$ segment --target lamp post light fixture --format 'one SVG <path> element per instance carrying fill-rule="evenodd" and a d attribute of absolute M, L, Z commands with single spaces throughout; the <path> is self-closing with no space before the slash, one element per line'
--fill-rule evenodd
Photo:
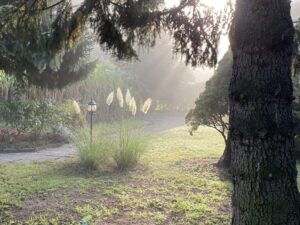
<path fill-rule="evenodd" d="M 93 113 L 96 112 L 97 108 L 96 102 L 93 100 L 91 100 L 88 104 L 88 111 L 90 115 L 90 140 L 92 144 L 92 137 L 93 121 Z"/>

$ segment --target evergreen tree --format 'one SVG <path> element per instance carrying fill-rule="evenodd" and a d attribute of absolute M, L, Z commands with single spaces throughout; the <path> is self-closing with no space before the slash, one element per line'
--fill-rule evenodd
<path fill-rule="evenodd" d="M 119 0 L 115 1 L 107 0 L 99 1 L 85 0 L 77 10 L 73 13 L 71 1 L 45 0 L 35 1 L 15 0 L 0 4 L 0 37 L 2 41 L 0 45 L 1 60 L 0 67 L 8 73 L 14 73 L 20 81 L 27 76 L 37 76 L 54 62 L 58 62 L 67 51 L 73 47 L 88 27 L 93 28 L 100 44 L 103 48 L 119 59 L 129 59 L 138 58 L 135 46 L 152 47 L 161 31 L 166 30 L 173 34 L 175 42 L 174 51 L 184 56 L 186 62 L 195 65 L 205 65 L 214 66 L 217 61 L 217 49 L 222 29 L 227 23 L 227 13 L 216 13 L 211 9 L 202 5 L 199 0 L 183 0 L 178 7 L 170 9 L 164 9 L 161 0 Z M 19 65 L 23 63 L 30 66 Z M 27 79 L 31 81 L 36 79 Z"/>
<path fill-rule="evenodd" d="M 6 3 L 1 2 L 0 9 L 0 68 L 10 75 L 16 77 L 18 82 L 23 84 L 32 84 L 49 88 L 61 88 L 72 82 L 74 82 L 88 75 L 95 66 L 95 62 L 88 58 L 94 44 L 93 37 L 90 33 L 84 34 L 79 37 L 77 42 L 73 44 L 73 48 L 61 47 L 59 51 L 52 49 L 57 42 L 51 38 L 56 35 L 55 25 L 61 20 L 70 20 L 70 8 L 68 4 L 63 3 L 48 10 L 40 10 L 39 7 L 46 8 L 44 1 L 35 1 L 32 6 L 29 0 L 25 2 L 19 1 L 13 1 L 14 5 L 10 5 L 10 2 Z"/>
<path fill-rule="evenodd" d="M 199 97 L 195 103 L 195 108 L 190 110 L 186 117 L 186 122 L 191 128 L 191 134 L 198 129 L 198 127 L 202 125 L 211 127 L 217 130 L 222 136 L 224 140 L 225 144 L 225 149 L 223 155 L 218 164 L 223 167 L 229 168 L 231 159 L 231 149 L 230 142 L 228 136 L 228 113 L 229 115 L 228 106 L 228 89 L 231 76 L 232 72 L 232 55 L 231 51 L 228 51 L 223 58 L 219 63 L 218 67 L 214 75 L 206 84 L 205 91 L 201 93 Z"/>

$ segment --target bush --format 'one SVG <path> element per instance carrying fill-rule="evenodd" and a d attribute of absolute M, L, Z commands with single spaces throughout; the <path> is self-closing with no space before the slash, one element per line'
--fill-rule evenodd
<path fill-rule="evenodd" d="M 68 128 L 72 130 L 76 130 L 79 127 L 83 127 L 86 123 L 85 115 L 82 113 L 81 112 L 80 107 L 78 113 L 74 108 L 74 102 L 75 101 L 69 100 L 64 103 L 59 105 L 58 104 L 58 108 L 61 112 L 61 122 L 63 126 Z M 79 104 L 77 103 L 75 103 L 75 104 Z"/>
<path fill-rule="evenodd" d="M 81 163 L 86 167 L 90 169 L 97 169 L 105 164 L 111 156 L 111 140 L 107 136 L 107 132 L 105 135 L 105 131 L 107 131 L 107 126 L 101 125 L 95 129 L 92 142 L 91 142 L 89 130 L 87 127 L 75 131 L 72 137 L 72 141 L 76 148 Z"/>
<path fill-rule="evenodd" d="M 74 136 L 73 141 L 78 150 L 80 159 L 83 164 L 90 168 L 97 168 L 105 162 L 110 161 L 106 159 L 113 159 L 118 169 L 122 170 L 132 166 L 135 164 L 145 149 L 145 143 L 140 134 L 143 133 L 137 127 L 134 119 L 138 108 L 135 99 L 127 88 L 125 98 L 122 91 L 119 87 L 116 91 L 112 91 L 107 97 L 106 102 L 110 110 L 110 108 L 114 102 L 119 106 L 118 110 L 120 113 L 119 117 L 115 124 L 106 125 L 106 128 L 109 127 L 109 132 L 107 129 L 103 129 L 103 125 L 94 129 L 96 131 L 94 137 L 93 143 L 90 143 L 87 135 L 86 137 L 87 132 L 83 133 L 79 132 Z M 147 114 L 152 104 L 152 99 L 148 98 L 140 108 L 142 113 Z M 131 120 L 127 120 L 124 118 L 131 118 Z"/>
<path fill-rule="evenodd" d="M 112 125 L 113 124 L 99 124 L 94 127 L 93 134 L 93 139 L 91 144 L 89 130 L 87 127 L 83 129 L 78 130 L 72 135 L 72 140 L 77 150 L 80 161 L 84 166 L 90 169 L 97 169 L 101 167 L 107 166 L 107 162 L 114 162 L 113 164 L 118 168 L 116 169 L 122 170 L 132 166 L 136 163 L 138 159 L 143 152 L 145 148 L 145 144 L 144 140 L 139 133 L 140 133 L 138 129 L 132 121 L 123 121 L 122 124 L 117 123 Z"/>
<path fill-rule="evenodd" d="M 62 135 L 70 132 L 72 130 L 81 127 L 86 123 L 84 115 L 80 111 L 78 103 L 70 100 L 65 102 L 64 104 L 56 105 L 47 100 L 31 100 L 9 101 L 1 101 L 0 103 L 0 123 L 4 126 L 1 130 L 2 137 L 5 142 L 8 140 L 11 142 L 15 141 L 18 137 L 26 135 L 30 141 L 37 140 L 42 136 L 40 135 L 47 133 L 58 134 L 66 139 L 68 138 L 67 135 Z M 78 110 L 75 109 L 74 105 L 77 105 Z M 63 131 L 70 131 L 68 132 L 61 132 Z"/>
<path fill-rule="evenodd" d="M 60 121 L 59 114 L 59 110 L 49 101 L 23 100 L 25 101 L 14 101 L 16 102 L 1 101 L 0 106 L 0 119 L 5 125 L 6 129 L 13 129 L 16 131 L 15 134 L 17 136 L 21 134 L 26 132 L 38 136 L 47 129 L 51 128 L 55 125 Z"/>
<path fill-rule="evenodd" d="M 129 120 L 127 121 L 122 121 L 119 125 L 116 134 L 116 140 L 113 142 L 112 147 L 112 154 L 113 158 L 115 161 L 118 169 L 121 170 L 125 169 L 134 165 L 135 165 L 141 155 L 144 151 L 145 147 L 145 141 L 141 135 L 140 134 L 140 130 L 135 127 L 133 122 Z"/>

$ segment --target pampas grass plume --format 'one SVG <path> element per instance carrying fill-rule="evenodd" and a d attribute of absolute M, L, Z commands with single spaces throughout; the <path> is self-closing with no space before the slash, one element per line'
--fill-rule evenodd
<path fill-rule="evenodd" d="M 129 109 L 133 116 L 135 116 L 137 111 L 137 107 L 136 102 L 134 97 L 132 97 L 129 105 Z"/>
<path fill-rule="evenodd" d="M 106 103 L 109 107 L 111 105 L 114 99 L 114 91 L 112 91 L 108 96 L 106 100 Z"/>
<path fill-rule="evenodd" d="M 119 105 L 122 109 L 124 105 L 124 99 L 122 91 L 120 88 L 120 86 L 117 90 L 117 99 L 119 103 Z"/>
<path fill-rule="evenodd" d="M 141 111 L 145 114 L 147 114 L 152 104 L 152 99 L 150 98 L 148 98 L 144 103 L 142 107 L 142 110 Z"/>
<path fill-rule="evenodd" d="M 80 106 L 79 105 L 77 101 L 73 100 L 73 104 L 72 102 L 74 110 L 76 114 L 80 114 L 81 112 Z"/>
<path fill-rule="evenodd" d="M 131 94 L 128 88 L 126 94 L 125 99 L 126 103 L 129 107 L 130 103 L 130 102 L 132 98 Z"/>

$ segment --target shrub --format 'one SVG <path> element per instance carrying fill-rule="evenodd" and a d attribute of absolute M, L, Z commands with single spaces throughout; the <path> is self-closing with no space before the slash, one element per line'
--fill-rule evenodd
<path fill-rule="evenodd" d="M 138 159 L 143 152 L 145 147 L 145 143 L 141 135 L 141 130 L 138 130 L 134 125 L 134 117 L 136 116 L 138 107 L 134 96 L 132 96 L 129 90 L 126 91 L 125 98 L 122 91 L 119 87 L 116 92 L 116 99 L 120 109 L 121 114 L 119 119 L 117 123 L 117 128 L 115 132 L 116 140 L 114 141 L 112 146 L 113 158 L 115 161 L 119 170 L 122 170 L 132 166 L 136 163 Z M 150 108 L 152 103 L 152 99 L 148 98 L 140 108 L 142 113 L 147 114 Z M 114 100 L 114 91 L 108 95 L 106 102 L 109 107 L 110 107 Z M 127 120 L 123 119 L 125 118 L 130 118 Z"/>
<path fill-rule="evenodd" d="M 120 118 L 113 124 L 99 125 L 94 128 L 93 143 L 90 142 L 89 132 L 86 130 L 77 132 L 72 139 L 78 151 L 81 162 L 87 167 L 95 169 L 102 165 L 110 159 L 114 160 L 116 165 L 119 170 L 122 170 L 135 165 L 145 148 L 145 142 L 141 135 L 141 129 L 134 125 L 138 124 L 133 118 L 135 117 L 138 108 L 134 97 L 131 95 L 128 89 L 124 98 L 121 88 L 118 88 L 116 92 L 111 92 L 105 101 L 110 108 L 116 98 L 116 102 L 119 106 L 120 114 Z M 151 107 L 152 99 L 148 98 L 140 108 L 145 115 Z M 133 119 L 124 119 L 129 117 Z"/>
<path fill-rule="evenodd" d="M 144 151 L 145 147 L 145 141 L 143 137 L 142 138 L 141 133 L 139 129 L 135 127 L 133 121 L 128 120 L 126 121 L 122 121 L 121 124 L 118 124 L 118 129 L 116 132 L 116 140 L 113 142 L 112 147 L 112 156 L 116 163 L 118 169 L 121 170 L 125 169 L 134 165 L 135 165 L 141 155 Z"/>
<path fill-rule="evenodd" d="M 60 121 L 59 114 L 59 110 L 49 101 L 26 100 L 22 101 L 14 101 L 16 102 L 1 101 L 0 106 L 0 119 L 5 125 L 7 129 L 15 129 L 16 131 L 15 135 L 17 136 L 22 133 L 29 133 L 38 136 L 47 129 L 51 128 L 55 125 Z"/>
<path fill-rule="evenodd" d="M 107 127 L 104 125 L 98 125 L 96 129 L 94 129 L 94 133 L 92 143 L 90 137 L 89 130 L 87 127 L 80 129 L 76 130 L 72 136 L 72 141 L 76 148 L 81 163 L 86 167 L 90 169 L 97 169 L 105 164 L 111 156 L 111 138 L 108 137 Z"/>
<path fill-rule="evenodd" d="M 134 121 L 122 121 L 122 124 L 118 123 L 112 124 L 97 124 L 93 130 L 93 139 L 91 143 L 89 130 L 88 126 L 83 129 L 77 129 L 72 136 L 72 141 L 76 148 L 81 163 L 86 167 L 90 169 L 97 169 L 106 166 L 108 162 L 113 162 L 117 169 L 122 170 L 133 166 L 144 151 L 145 147 L 145 142 L 143 138 L 140 134 L 140 130 Z"/>
<path fill-rule="evenodd" d="M 74 108 L 74 103 L 77 104 L 78 104 L 76 101 L 68 100 L 64 103 L 59 105 L 58 107 L 61 112 L 61 122 L 63 126 L 68 128 L 72 130 L 76 130 L 79 127 L 83 127 L 86 122 L 85 115 L 82 113 L 81 113 L 79 105 L 78 106 L 79 110 L 76 109 L 77 107 Z"/>

